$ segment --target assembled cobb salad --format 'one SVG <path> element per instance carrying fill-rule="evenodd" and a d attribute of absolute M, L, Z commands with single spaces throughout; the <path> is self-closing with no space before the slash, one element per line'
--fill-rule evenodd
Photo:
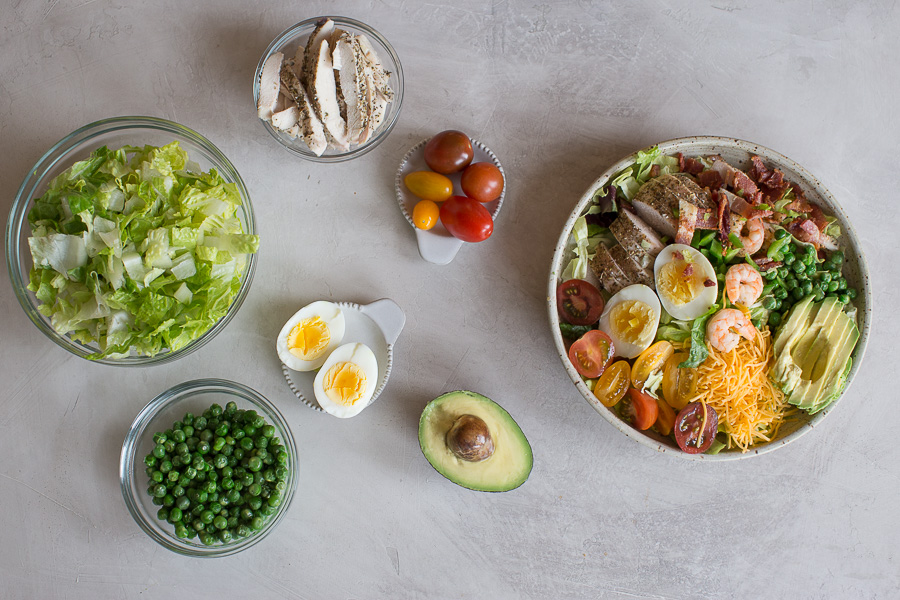
<path fill-rule="evenodd" d="M 858 292 L 842 274 L 841 229 L 836 219 L 808 200 L 801 188 L 755 155 L 745 171 L 716 156 L 665 155 L 656 147 L 637 153 L 635 163 L 617 173 L 597 191 L 584 213 L 575 221 L 570 238 L 570 255 L 556 292 L 561 334 L 567 345 L 569 359 L 599 401 L 637 429 L 673 437 L 680 449 L 688 453 L 717 453 L 725 449 L 746 452 L 754 446 L 774 440 L 784 421 L 801 412 L 818 413 L 841 395 L 852 361 L 851 355 L 859 337 L 854 303 Z"/>

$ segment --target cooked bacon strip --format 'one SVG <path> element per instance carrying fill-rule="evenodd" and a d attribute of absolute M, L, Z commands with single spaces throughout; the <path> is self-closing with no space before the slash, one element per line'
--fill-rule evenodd
<path fill-rule="evenodd" d="M 683 153 L 679 152 L 675 155 L 678 160 L 678 170 L 680 171 L 684 171 L 685 165 L 685 159 Z"/>
<path fill-rule="evenodd" d="M 691 243 L 696 226 L 698 212 L 698 208 L 693 204 L 682 199 L 679 203 L 679 214 L 678 225 L 675 237 L 675 243 L 688 245 Z"/>
<path fill-rule="evenodd" d="M 702 172 L 697 175 L 698 182 L 701 187 L 705 187 L 711 190 L 719 189 L 724 185 L 724 181 L 720 173 L 717 171 L 711 169 Z"/>
<path fill-rule="evenodd" d="M 773 211 L 767 210 L 762 210 L 755 208 L 746 199 L 731 193 L 726 190 L 720 190 L 720 193 L 725 195 L 729 201 L 731 211 L 748 220 L 755 217 L 765 218 L 771 215 Z"/>
<path fill-rule="evenodd" d="M 724 160 L 721 156 L 715 155 L 707 156 L 707 160 L 711 162 L 711 170 L 718 172 L 721 177 L 725 186 L 731 186 L 733 185 L 735 169 Z"/>
<path fill-rule="evenodd" d="M 748 174 L 753 180 L 761 185 L 770 189 L 781 188 L 786 185 L 784 179 L 784 175 L 782 171 L 778 169 L 768 169 L 759 156 L 751 156 L 752 167 L 748 170 Z"/>
<path fill-rule="evenodd" d="M 810 219 L 796 219 L 785 227 L 794 237 L 803 242 L 812 244 L 818 249 L 820 245 L 820 240 L 821 232 L 814 222 Z"/>
<path fill-rule="evenodd" d="M 718 237 L 724 248 L 730 244 L 728 236 L 731 231 L 731 223 L 729 202 L 726 196 L 721 193 L 714 192 L 714 200 L 717 204 L 717 221 Z"/>
<path fill-rule="evenodd" d="M 752 195 L 757 193 L 759 189 L 753 180 L 740 170 L 734 170 L 734 177 L 733 186 L 735 190 L 743 192 L 746 195 Z"/>
<path fill-rule="evenodd" d="M 688 157 L 689 158 L 684 158 L 684 164 L 683 171 L 691 174 L 696 175 L 700 173 L 704 170 L 704 166 L 702 162 L 696 159 Z"/>
<path fill-rule="evenodd" d="M 660 166 L 657 164 L 655 164 L 651 166 L 649 173 L 649 178 L 653 178 L 658 176 L 660 172 Z"/>
<path fill-rule="evenodd" d="M 762 272 L 768 271 L 779 267 L 782 265 L 782 261 L 777 261 L 770 258 L 763 252 L 761 252 L 751 258 L 756 264 L 759 270 Z"/>

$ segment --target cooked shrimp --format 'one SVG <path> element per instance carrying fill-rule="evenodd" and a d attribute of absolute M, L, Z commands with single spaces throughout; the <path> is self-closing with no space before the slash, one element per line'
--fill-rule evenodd
<path fill-rule="evenodd" d="M 759 271 L 749 264 L 742 263 L 731 266 L 728 270 L 725 277 L 725 285 L 728 298 L 733 304 L 737 304 L 748 307 L 755 303 L 760 296 L 764 285 Z"/>
<path fill-rule="evenodd" d="M 765 228 L 761 217 L 753 217 L 745 222 L 738 232 L 738 236 L 743 246 L 744 253 L 748 255 L 752 255 L 761 249 L 765 235 Z"/>
<path fill-rule="evenodd" d="M 749 340 L 755 337 L 756 329 L 746 314 L 738 309 L 722 309 L 710 318 L 707 324 L 706 334 L 707 340 L 713 348 L 722 352 L 729 352 L 737 346 L 740 336 Z"/>

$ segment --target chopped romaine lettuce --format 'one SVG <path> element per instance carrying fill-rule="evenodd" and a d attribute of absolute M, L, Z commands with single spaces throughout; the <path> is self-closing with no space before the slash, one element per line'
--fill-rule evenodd
<path fill-rule="evenodd" d="M 247 263 L 246 254 L 258 251 L 258 237 L 244 233 L 237 211 L 242 201 L 236 185 L 226 182 L 215 169 L 200 173 L 176 141 L 164 147 L 123 147 L 115 151 L 103 146 L 52 180 L 46 193 L 36 201 L 28 216 L 33 231 L 29 241 L 34 263 L 28 287 L 42 303 L 37 310 L 49 318 L 55 330 L 85 343 L 96 343 L 99 349 L 91 358 L 118 357 L 134 353 L 151 356 L 166 349 L 177 350 L 204 333 L 225 315 L 239 289 Z"/>
<path fill-rule="evenodd" d="M 560 282 L 564 282 L 573 279 L 584 279 L 587 275 L 587 271 L 590 258 L 600 243 L 611 243 L 612 236 L 608 229 L 594 225 L 589 226 L 584 215 L 575 220 L 570 238 L 571 251 L 575 254 L 564 270 Z"/>

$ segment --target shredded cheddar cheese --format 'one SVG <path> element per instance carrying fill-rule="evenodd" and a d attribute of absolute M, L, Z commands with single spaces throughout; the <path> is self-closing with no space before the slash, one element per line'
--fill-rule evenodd
<path fill-rule="evenodd" d="M 787 404 L 784 394 L 769 381 L 768 372 L 774 361 L 774 353 L 769 330 L 758 332 L 753 340 L 741 339 L 737 347 L 726 354 L 709 346 L 709 357 L 697 369 L 697 395 L 691 400 L 702 402 L 716 410 L 720 424 L 727 436 L 726 448 L 738 447 L 745 453 L 752 444 L 773 440 L 786 417 L 797 410 Z"/>

